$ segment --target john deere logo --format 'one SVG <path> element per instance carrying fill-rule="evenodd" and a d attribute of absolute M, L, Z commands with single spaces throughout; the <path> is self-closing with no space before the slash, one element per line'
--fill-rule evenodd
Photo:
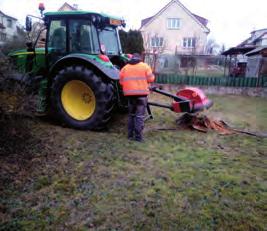
<path fill-rule="evenodd" d="M 82 100 L 87 104 L 89 104 L 91 102 L 91 98 L 90 94 L 86 93 L 83 93 L 82 96 Z"/>

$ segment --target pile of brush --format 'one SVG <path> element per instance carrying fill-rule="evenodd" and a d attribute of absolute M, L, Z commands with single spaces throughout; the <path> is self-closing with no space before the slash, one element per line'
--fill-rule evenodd
<path fill-rule="evenodd" d="M 207 133 L 210 130 L 214 130 L 223 135 L 227 135 L 235 133 L 235 130 L 230 127 L 222 120 L 217 120 L 210 118 L 209 117 L 205 115 L 195 114 L 190 114 L 186 113 L 180 117 L 176 120 L 177 125 L 184 128 L 190 128 L 203 132 Z"/>
<path fill-rule="evenodd" d="M 249 135 L 263 137 L 267 137 L 267 133 L 258 133 L 247 131 L 242 130 L 234 128 L 233 128 L 227 124 L 227 123 L 222 120 L 217 120 L 210 118 L 209 117 L 205 115 L 195 114 L 190 114 L 186 113 L 177 119 L 176 122 L 178 126 L 185 129 L 187 128 L 194 129 L 201 132 L 207 133 L 207 132 L 212 130 L 217 132 L 222 135 L 229 135 L 234 134 L 241 133 Z"/>

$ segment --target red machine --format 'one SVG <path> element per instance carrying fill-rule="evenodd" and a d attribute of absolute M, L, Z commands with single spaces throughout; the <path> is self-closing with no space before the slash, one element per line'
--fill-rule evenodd
<path fill-rule="evenodd" d="M 149 106 L 155 106 L 160 107 L 167 108 L 177 113 L 185 113 L 183 112 L 191 113 L 195 113 L 201 111 L 205 109 L 209 109 L 213 104 L 211 100 L 207 98 L 203 91 L 197 88 L 189 87 L 178 91 L 175 95 L 168 92 L 160 89 L 156 87 L 151 87 L 151 91 L 164 95 L 173 99 L 173 101 L 171 105 L 162 104 L 153 102 L 148 102 L 148 113 L 151 119 L 152 117 L 153 119 Z"/>

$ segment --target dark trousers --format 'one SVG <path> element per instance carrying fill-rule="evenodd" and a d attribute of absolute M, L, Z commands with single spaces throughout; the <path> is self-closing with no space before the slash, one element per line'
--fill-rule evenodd
<path fill-rule="evenodd" d="M 145 115 L 147 104 L 147 96 L 131 96 L 129 97 L 128 98 L 128 109 L 129 113 L 128 118 L 128 138 L 132 138 L 138 141 L 142 141 L 143 139 L 143 135 L 144 123 Z"/>

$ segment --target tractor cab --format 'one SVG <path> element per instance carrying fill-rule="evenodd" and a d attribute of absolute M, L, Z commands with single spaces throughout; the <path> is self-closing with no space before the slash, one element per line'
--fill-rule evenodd
<path fill-rule="evenodd" d="M 118 60 L 122 53 L 120 41 L 117 29 L 120 26 L 126 26 L 122 19 L 112 17 L 102 14 L 84 11 L 66 11 L 64 12 L 49 12 L 44 14 L 44 21 L 47 28 L 46 47 L 46 53 L 50 56 L 49 61 L 49 66 L 61 58 L 69 54 L 74 54 L 97 55 L 103 59 Z M 112 64 L 121 66 L 121 63 L 114 63 Z"/>

